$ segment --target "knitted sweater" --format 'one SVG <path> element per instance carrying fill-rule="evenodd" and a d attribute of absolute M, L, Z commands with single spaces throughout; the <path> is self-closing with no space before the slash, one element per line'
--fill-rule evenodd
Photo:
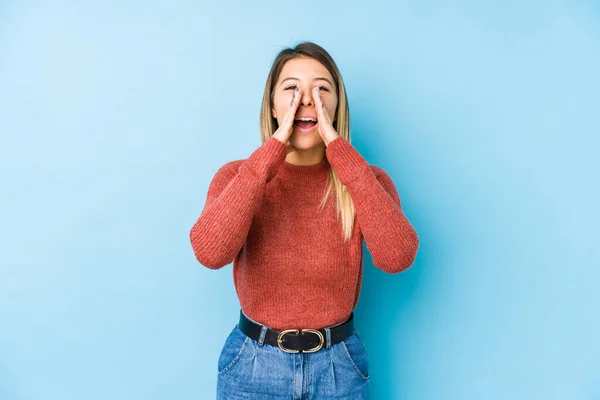
<path fill-rule="evenodd" d="M 363 264 L 362 243 L 364 238 L 374 266 L 388 273 L 399 273 L 414 263 L 419 245 L 418 236 L 403 212 L 394 183 L 383 169 L 369 164 L 345 138 L 339 136 L 328 144 L 322 162 L 308 166 L 297 166 L 286 161 L 286 144 L 271 136 L 246 159 L 230 161 L 218 169 L 209 186 L 204 208 L 190 231 L 190 239 L 197 260 L 207 268 L 218 269 L 233 262 L 233 279 L 242 310 L 252 319 L 276 329 L 322 328 L 340 323 L 347 319 L 357 304 L 361 288 Z M 352 237 L 345 243 L 343 239 L 341 220 L 337 219 L 335 209 L 335 190 L 331 190 L 325 209 L 318 209 L 326 187 L 330 166 L 349 191 L 356 213 Z"/>

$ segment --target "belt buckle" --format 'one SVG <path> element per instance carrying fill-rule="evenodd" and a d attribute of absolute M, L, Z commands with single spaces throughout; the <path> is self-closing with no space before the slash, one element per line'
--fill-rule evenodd
<path fill-rule="evenodd" d="M 288 353 L 297 353 L 301 351 L 304 353 L 310 353 L 315 352 L 319 350 L 323 347 L 324 342 L 324 338 L 322 333 L 315 329 L 304 329 L 300 330 L 296 329 L 288 329 L 290 330 L 285 330 L 279 333 L 277 340 L 278 347 L 282 350 Z M 316 347 L 306 350 L 296 350 L 285 348 L 283 345 L 283 341 L 282 339 L 284 335 L 289 333 L 300 334 L 298 333 L 304 334 L 304 332 L 311 332 L 317 334 L 321 342 Z"/>

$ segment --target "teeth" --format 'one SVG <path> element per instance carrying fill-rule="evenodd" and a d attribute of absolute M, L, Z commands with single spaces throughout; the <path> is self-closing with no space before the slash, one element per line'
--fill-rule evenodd
<path fill-rule="evenodd" d="M 298 120 L 305 121 L 312 121 L 316 122 L 317 120 L 313 118 L 309 117 L 301 117 L 303 118 L 299 118 Z"/>

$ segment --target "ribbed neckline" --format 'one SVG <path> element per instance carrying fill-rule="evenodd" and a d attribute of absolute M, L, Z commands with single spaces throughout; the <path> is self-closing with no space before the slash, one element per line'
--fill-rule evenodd
<path fill-rule="evenodd" d="M 319 178 L 323 178 L 328 176 L 330 165 L 325 155 L 319 163 L 311 165 L 295 165 L 290 163 L 285 160 L 283 162 L 280 166 L 277 175 L 285 179 L 308 180 L 319 180 Z"/>

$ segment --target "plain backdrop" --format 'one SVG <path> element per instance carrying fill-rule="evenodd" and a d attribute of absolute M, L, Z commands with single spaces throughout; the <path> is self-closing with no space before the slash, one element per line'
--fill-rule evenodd
<path fill-rule="evenodd" d="M 0 398 L 4 400 L 214 399 L 218 354 L 240 314 L 230 265 L 213 272 L 195 261 L 188 232 L 202 210 L 210 180 L 224 162 L 248 157 L 260 144 L 258 122 L 262 92 L 271 63 L 279 50 L 308 39 L 321 45 L 333 55 L 345 80 L 351 111 L 352 143 L 369 163 L 384 168 L 394 180 L 406 213 L 422 241 L 416 263 L 406 272 L 391 276 L 375 268 L 365 247 L 365 273 L 355 321 L 369 353 L 372 399 L 433 400 L 591 400 L 600 398 L 599 243 L 600 165 L 600 4 L 595 1 L 472 1 L 286 2 L 2 1 L 0 7 Z"/>

